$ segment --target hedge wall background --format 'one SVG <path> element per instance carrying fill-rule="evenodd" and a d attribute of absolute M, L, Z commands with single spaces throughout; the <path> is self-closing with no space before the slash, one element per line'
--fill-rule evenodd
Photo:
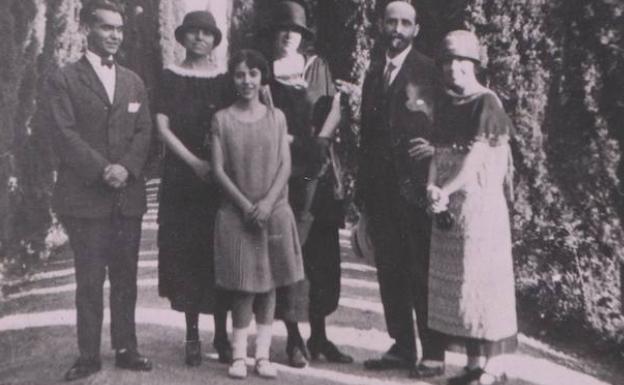
<path fill-rule="evenodd" d="M 617 0 L 447 0 L 415 0 L 423 30 L 415 45 L 432 56 L 443 33 L 462 26 L 476 31 L 487 49 L 483 55 L 487 59 L 486 82 L 500 95 L 519 132 L 514 150 L 516 163 L 516 200 L 513 207 L 514 251 L 521 312 L 535 315 L 536 320 L 561 331 L 579 327 L 593 332 L 601 341 L 622 342 L 623 328 L 620 279 L 624 242 L 621 223 L 624 213 L 623 188 L 624 167 L 620 157 L 624 133 L 624 4 Z M 47 256 L 51 247 L 61 242 L 49 210 L 49 198 L 54 176 L 54 159 L 46 136 L 45 123 L 35 121 L 37 90 L 48 72 L 78 57 L 84 44 L 76 19 L 82 0 L 0 0 L 0 274 L 14 273 Z M 360 83 L 371 56 L 376 54 L 377 20 L 387 0 L 301 0 L 307 6 L 318 37 L 314 48 L 328 59 L 336 77 Z M 170 34 L 181 18 L 181 0 L 122 0 L 128 14 L 128 27 L 120 61 L 141 74 L 152 93 L 156 89 L 161 66 L 178 58 Z M 230 51 L 259 43 L 255 30 L 265 20 L 268 8 L 278 0 L 234 0 L 230 2 L 227 39 Z M 353 175 L 359 123 L 358 98 L 350 101 L 351 118 L 342 131 L 342 153 L 349 166 L 347 178 Z"/>

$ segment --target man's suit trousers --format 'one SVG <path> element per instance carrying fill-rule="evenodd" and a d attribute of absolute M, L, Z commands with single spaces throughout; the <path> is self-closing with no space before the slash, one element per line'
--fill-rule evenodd
<path fill-rule="evenodd" d="M 110 284 L 111 340 L 113 349 L 122 349 L 135 350 L 137 346 L 135 327 L 135 308 L 137 296 L 137 269 L 141 230 L 141 217 L 125 217 L 114 213 L 111 217 L 94 219 L 63 216 L 61 221 L 68 233 L 71 246 L 74 252 L 75 270 L 77 287 L 76 294 L 77 324 L 78 344 L 81 358 L 99 358 L 100 350 L 103 313 L 103 290 L 107 268 Z"/>
<path fill-rule="evenodd" d="M 365 208 L 369 218 L 369 230 L 374 247 L 380 291 L 387 328 L 390 335 L 404 354 L 416 359 L 416 351 L 413 313 L 415 309 L 417 327 L 423 350 L 423 359 L 443 360 L 444 349 L 441 341 L 431 332 L 427 325 L 428 310 L 428 279 L 431 218 L 424 208 L 417 207 L 409 203 L 400 195 L 394 167 L 388 162 L 385 172 L 377 174 L 371 185 Z"/>

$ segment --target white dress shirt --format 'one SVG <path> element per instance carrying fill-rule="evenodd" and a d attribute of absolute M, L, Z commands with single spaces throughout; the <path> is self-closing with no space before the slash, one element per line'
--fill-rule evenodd
<path fill-rule="evenodd" d="M 394 68 L 390 75 L 390 82 L 387 84 L 392 84 L 392 83 L 396 77 L 408 55 L 412 48 L 411 44 L 407 47 L 400 53 L 393 58 L 391 58 L 386 54 L 386 63 L 384 69 L 384 74 L 388 67 L 389 63 L 393 64 Z"/>
<path fill-rule="evenodd" d="M 89 50 L 87 50 L 85 55 L 87 59 L 95 71 L 98 77 L 102 83 L 105 89 L 109 100 L 112 105 L 114 99 L 114 95 L 116 79 L 116 66 L 114 65 L 110 68 L 102 64 L 100 56 L 96 54 Z"/>

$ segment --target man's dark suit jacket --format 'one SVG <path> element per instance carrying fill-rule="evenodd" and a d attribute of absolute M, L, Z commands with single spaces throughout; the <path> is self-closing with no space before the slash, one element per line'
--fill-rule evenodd
<path fill-rule="evenodd" d="M 387 172 L 387 168 L 381 163 L 392 162 L 396 175 L 399 192 L 408 202 L 419 205 L 424 203 L 429 160 L 413 161 L 407 154 L 410 139 L 417 137 L 430 139 L 432 128 L 432 120 L 435 96 L 438 91 L 440 75 L 432 60 L 412 48 L 387 92 L 381 91 L 385 64 L 385 59 L 373 61 L 368 71 L 363 85 L 361 110 L 362 114 L 361 136 L 358 177 L 356 183 L 356 199 L 365 205 L 368 200 L 374 198 L 368 194 L 371 185 L 379 174 Z M 418 95 L 417 99 L 408 104 L 408 90 Z"/>
<path fill-rule="evenodd" d="M 129 217 L 141 216 L 146 210 L 145 186 L 143 172 L 149 149 L 153 126 L 144 85 L 141 79 L 132 71 L 116 64 L 116 80 L 113 104 L 109 102 L 105 89 L 88 60 L 84 57 L 78 61 L 62 68 L 49 78 L 42 103 L 43 124 L 49 127 L 60 162 L 53 201 L 53 208 L 57 214 L 85 218 L 102 218 L 110 216 L 114 209 L 119 209 L 122 215 Z M 103 182 L 103 173 L 106 166 L 117 163 L 128 169 L 129 175 L 126 186 L 119 190 L 114 190 Z"/>

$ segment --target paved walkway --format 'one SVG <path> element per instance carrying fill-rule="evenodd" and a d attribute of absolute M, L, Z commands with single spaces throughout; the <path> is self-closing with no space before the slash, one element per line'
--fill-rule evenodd
<path fill-rule="evenodd" d="M 26 282 L 0 300 L 0 384 L 48 384 L 63 383 L 62 376 L 74 359 L 76 351 L 74 297 L 75 288 L 74 273 L 71 259 L 49 261 L 42 270 L 31 275 Z M 149 213 L 144 217 L 142 243 L 139 267 L 139 300 L 136 313 L 141 351 L 153 359 L 156 368 L 150 373 L 139 373 L 117 370 L 113 367 L 113 355 L 109 348 L 109 318 L 105 319 L 103 342 L 103 371 L 77 384 L 227 384 L 240 382 L 227 378 L 225 366 L 218 363 L 211 343 L 213 328 L 211 320 L 207 315 L 200 318 L 200 327 L 206 355 L 203 365 L 196 368 L 186 368 L 183 363 L 184 318 L 182 314 L 169 310 L 167 302 L 157 296 L 156 197 L 158 181 L 149 182 Z M 357 361 L 352 365 L 340 365 L 318 362 L 303 370 L 293 369 L 285 366 L 285 330 L 280 322 L 274 325 L 273 360 L 279 363 L 280 375 L 275 384 L 342 384 L 346 385 L 389 384 L 445 384 L 446 377 L 427 382 L 421 382 L 408 379 L 404 371 L 370 372 L 363 369 L 362 362 L 385 351 L 391 343 L 386 333 L 374 269 L 358 260 L 351 254 L 348 231 L 341 232 L 343 251 L 343 264 L 342 293 L 339 310 L 329 318 L 328 335 Z M 561 353 L 537 340 L 521 335 L 519 352 L 509 358 L 510 385 L 591 385 L 624 384 L 624 379 L 588 363 Z M 455 353 L 447 353 L 447 367 L 450 375 L 458 372 L 464 363 L 466 357 Z M 267 382 L 251 375 L 246 382 L 263 385 Z M 303 325 L 303 335 L 308 335 L 308 325 Z"/>

